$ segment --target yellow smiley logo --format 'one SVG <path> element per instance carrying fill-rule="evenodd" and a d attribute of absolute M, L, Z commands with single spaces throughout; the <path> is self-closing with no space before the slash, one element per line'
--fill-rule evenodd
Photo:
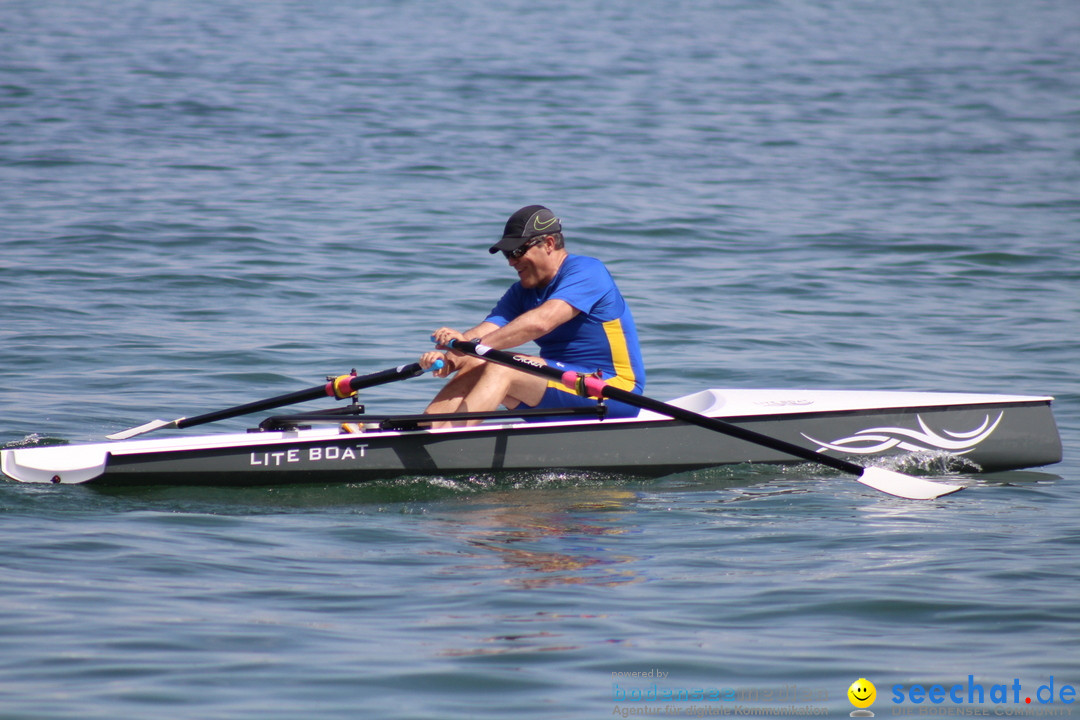
<path fill-rule="evenodd" d="M 853 705 L 858 708 L 866 708 L 872 705 L 876 698 L 876 688 L 872 683 L 864 678 L 860 678 L 851 685 L 848 690 L 848 698 Z"/>

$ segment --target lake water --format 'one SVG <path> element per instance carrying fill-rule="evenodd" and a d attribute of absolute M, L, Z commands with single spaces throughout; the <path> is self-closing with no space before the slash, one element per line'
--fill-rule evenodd
<path fill-rule="evenodd" d="M 861 677 L 877 685 L 876 716 L 1076 714 L 1067 690 L 1079 686 L 1080 447 L 1080 9 L 1074 0 L 873 3 L 860 0 L 325 2 L 6 0 L 0 21 L 0 444 L 87 441 L 153 419 L 195 414 L 311 386 L 330 373 L 371 372 L 416 359 L 436 326 L 471 327 L 512 280 L 504 261 L 485 252 L 515 208 L 543 202 L 562 217 L 571 251 L 605 259 L 635 311 L 649 373 L 648 395 L 664 399 L 714 386 L 975 391 L 1054 395 L 1066 460 L 1043 470 L 958 477 L 972 488 L 935 502 L 897 501 L 820 467 L 738 467 L 653 480 L 547 473 L 516 477 L 407 479 L 383 484 L 242 489 L 35 487 L 0 481 L 0 718 L 582 718 L 740 714 L 848 716 L 848 686 Z M 372 412 L 417 412 L 441 383 L 427 376 L 370 390 L 363 399 Z M 915 685 L 958 693 L 917 703 Z M 243 417 L 216 426 L 237 431 L 258 421 Z"/>

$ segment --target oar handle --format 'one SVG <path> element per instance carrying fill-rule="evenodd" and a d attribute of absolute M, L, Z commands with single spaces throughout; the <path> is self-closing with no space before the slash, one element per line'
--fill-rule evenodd
<path fill-rule="evenodd" d="M 382 371 L 362 376 L 352 375 L 342 375 L 329 381 L 322 387 L 324 395 L 341 399 L 348 397 L 361 389 L 421 375 L 426 371 L 417 363 L 411 363 Z M 444 363 L 440 360 L 432 365 L 432 369 L 438 369 Z"/>
<path fill-rule="evenodd" d="M 579 373 L 573 372 L 565 372 L 549 365 L 537 363 L 534 359 L 528 356 L 514 354 L 499 350 L 475 341 L 457 340 L 450 340 L 445 346 L 453 350 L 508 366 L 517 368 L 558 381 L 564 381 L 564 376 L 573 376 L 567 387 L 574 388 Z"/>

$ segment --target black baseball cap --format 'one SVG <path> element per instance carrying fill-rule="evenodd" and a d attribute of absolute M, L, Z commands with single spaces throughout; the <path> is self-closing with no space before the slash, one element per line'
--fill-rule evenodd
<path fill-rule="evenodd" d="M 533 237 L 561 232 L 560 220 L 547 208 L 541 205 L 531 205 L 520 209 L 510 216 L 505 226 L 502 239 L 488 249 L 493 254 L 502 251 L 511 251 L 516 249 Z"/>

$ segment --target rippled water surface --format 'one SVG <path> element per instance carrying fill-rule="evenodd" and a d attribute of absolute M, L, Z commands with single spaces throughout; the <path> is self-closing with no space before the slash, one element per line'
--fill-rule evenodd
<path fill-rule="evenodd" d="M 605 259 L 634 308 L 649 370 L 648 394 L 664 399 L 712 386 L 972 391 L 1054 395 L 1066 460 L 1034 471 L 959 476 L 971 489 L 931 503 L 897 501 L 818 467 L 735 467 L 645 481 L 613 475 L 559 473 L 252 489 L 36 487 L 0 482 L 0 718 L 591 718 L 656 713 L 849 714 L 848 685 L 862 677 L 877 684 L 876 714 L 951 715 L 960 710 L 1069 713 L 1062 687 L 1080 685 L 1078 596 L 1080 360 L 1080 12 L 1072 0 L 656 2 L 130 2 L 8 2 L 0 14 L 0 444 L 89 441 L 157 417 L 190 415 L 311 386 L 327 374 L 384 369 L 416 358 L 434 327 L 473 325 L 512 279 L 503 261 L 484 252 L 515 208 L 540 201 L 561 215 L 571 250 Z M 427 377 L 372 389 L 363 398 L 371 412 L 418 411 L 441 382 Z M 987 702 L 893 703 L 894 687 L 983 684 Z M 732 689 L 737 699 L 660 702 L 654 691 Z M 990 688 L 1016 681 L 1024 692 L 993 705 Z M 1054 684 L 1055 704 L 1043 705 L 1037 688 Z M 216 426 L 235 431 L 256 423 L 243 417 Z"/>

